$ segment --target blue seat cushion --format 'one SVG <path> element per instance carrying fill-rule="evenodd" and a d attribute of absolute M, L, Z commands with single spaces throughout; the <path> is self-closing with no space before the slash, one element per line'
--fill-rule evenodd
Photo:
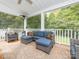
<path fill-rule="evenodd" d="M 12 35 L 8 36 L 8 38 L 16 38 L 18 36 L 16 35 Z"/>
<path fill-rule="evenodd" d="M 25 39 L 27 40 L 32 38 L 32 36 L 25 36 L 25 35 L 20 38 Z"/>
<path fill-rule="evenodd" d="M 38 31 L 34 33 L 36 34 L 33 36 L 43 37 L 44 36 L 44 32 L 42 31 Z"/>
<path fill-rule="evenodd" d="M 44 36 L 46 37 L 49 33 L 50 32 L 44 31 Z"/>
<path fill-rule="evenodd" d="M 37 40 L 36 39 L 36 43 L 43 46 L 50 46 L 50 45 L 52 41 L 45 38 L 41 38 Z"/>
<path fill-rule="evenodd" d="M 37 36 L 36 36 L 32 36 L 34 37 L 32 38 L 36 40 L 42 38 Z"/>

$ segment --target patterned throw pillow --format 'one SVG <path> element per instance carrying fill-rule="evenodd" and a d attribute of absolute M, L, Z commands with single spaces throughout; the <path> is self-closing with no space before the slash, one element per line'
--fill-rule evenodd
<path fill-rule="evenodd" d="M 33 36 L 33 32 L 28 32 L 28 34 L 27 32 L 28 36 Z"/>
<path fill-rule="evenodd" d="M 52 36 L 53 35 L 49 34 L 45 37 L 47 38 L 51 40 L 52 40 Z"/>
<path fill-rule="evenodd" d="M 79 45 L 79 40 L 77 39 L 74 40 L 74 44 L 75 44 Z"/>

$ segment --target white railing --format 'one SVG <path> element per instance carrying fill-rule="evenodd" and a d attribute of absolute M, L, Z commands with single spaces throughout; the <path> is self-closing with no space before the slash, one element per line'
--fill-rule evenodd
<path fill-rule="evenodd" d="M 0 29 L 0 41 L 6 40 L 5 39 L 5 37 L 6 29 Z"/>
<path fill-rule="evenodd" d="M 78 30 L 66 29 L 44 29 L 47 31 L 51 31 L 55 33 L 55 39 L 56 43 L 64 44 L 69 45 L 70 43 L 70 39 L 72 38 L 79 39 L 79 35 Z M 1 41 L 5 40 L 5 34 L 7 31 L 7 29 L 0 29 L 0 41 Z M 23 30 L 24 29 L 12 29 L 12 31 L 18 32 L 19 36 L 20 39 L 21 33 Z M 27 29 L 27 31 L 37 31 L 41 29 L 39 29 Z"/>
<path fill-rule="evenodd" d="M 0 29 L 0 41 L 4 41 L 5 39 L 5 33 L 9 30 L 5 29 Z M 19 39 L 21 35 L 21 32 L 24 30 L 22 29 L 12 29 L 9 31 L 14 31 L 18 33 L 19 35 Z"/>
<path fill-rule="evenodd" d="M 72 36 L 73 34 L 73 30 L 71 29 L 55 29 L 55 40 L 56 42 L 61 44 L 65 44 L 69 45 L 70 43 L 70 39 L 74 37 Z M 75 36 L 76 38 L 76 35 Z"/>
<path fill-rule="evenodd" d="M 79 31 L 78 30 L 66 29 L 55 29 L 56 35 L 55 37 L 57 42 L 62 44 L 66 44 L 70 45 L 70 40 L 71 38 L 78 39 L 79 39 Z"/>

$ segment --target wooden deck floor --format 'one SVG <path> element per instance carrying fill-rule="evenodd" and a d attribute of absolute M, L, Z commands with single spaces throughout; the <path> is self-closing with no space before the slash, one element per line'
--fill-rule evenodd
<path fill-rule="evenodd" d="M 70 51 L 69 47 L 64 45 L 56 44 L 53 49 L 53 54 L 54 58 L 52 59 L 71 59 L 70 55 Z"/>
<path fill-rule="evenodd" d="M 12 52 L 9 54 L 11 55 L 10 58 L 9 57 L 8 55 L 8 58 L 7 57 L 4 59 L 72 59 L 70 58 L 70 54 L 69 47 L 64 45 L 56 44 L 55 45 L 51 51 L 51 53 L 49 55 L 39 50 L 38 50 L 35 48 L 36 46 L 34 42 L 30 43 L 26 45 L 19 42 L 9 43 L 9 44 L 5 42 L 0 42 L 0 48 L 5 50 L 8 49 L 10 50 L 10 48 Z M 16 47 L 15 48 L 15 46 L 16 46 Z M 3 48 L 4 47 L 6 48 Z"/>

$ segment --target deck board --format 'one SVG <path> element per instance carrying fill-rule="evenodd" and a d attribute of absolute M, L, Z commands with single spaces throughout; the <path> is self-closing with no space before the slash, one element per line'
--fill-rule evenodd
<path fill-rule="evenodd" d="M 52 48 L 51 53 L 49 55 L 44 52 L 43 52 L 37 49 L 36 49 L 36 46 L 34 42 L 30 43 L 26 45 L 18 42 L 10 43 L 9 44 L 7 43 L 7 46 L 9 46 L 9 47 L 7 47 L 7 48 L 11 48 L 12 51 L 12 53 L 11 53 L 13 55 L 12 58 L 10 57 L 10 59 L 72 59 L 70 58 L 70 51 L 68 46 L 65 46 L 65 45 L 55 44 L 55 46 Z M 6 46 L 6 42 L 5 41 L 3 45 L 5 45 Z M 0 43 L 1 46 L 2 42 Z M 14 47 L 14 46 L 17 46 L 17 47 Z M 12 47 L 13 46 L 13 48 Z M 17 43 L 17 44 L 16 43 Z M 11 47 L 10 47 L 11 46 Z M 6 47 L 5 47 L 6 48 Z M 12 50 L 13 49 L 13 50 Z"/>

